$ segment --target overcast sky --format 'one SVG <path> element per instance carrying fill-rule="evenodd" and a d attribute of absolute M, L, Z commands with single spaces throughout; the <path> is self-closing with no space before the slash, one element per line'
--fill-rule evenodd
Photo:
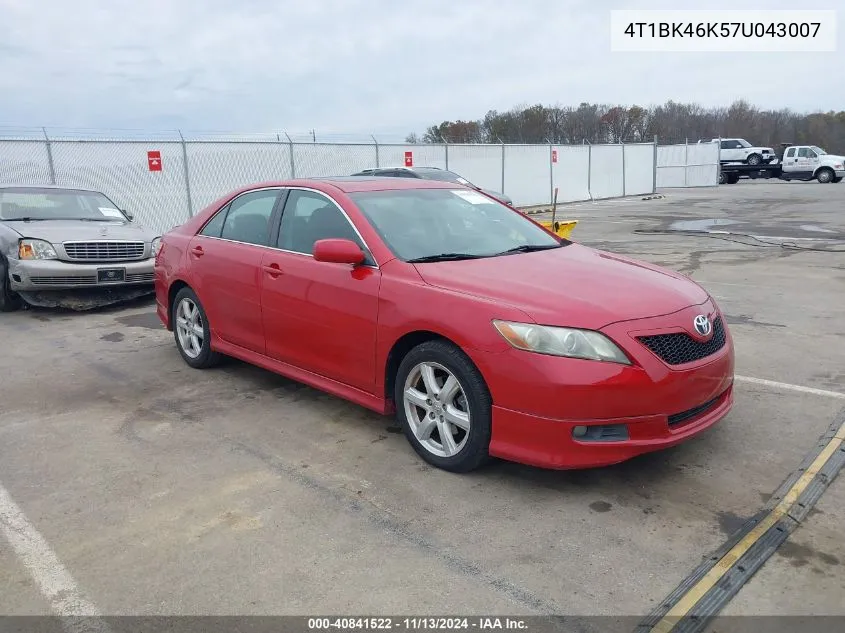
<path fill-rule="evenodd" d="M 522 103 L 577 105 L 581 101 L 649 105 L 670 99 L 722 106 L 742 97 L 762 107 L 808 110 L 845 109 L 845 29 L 842 25 L 845 10 L 839 9 L 838 53 L 677 54 L 611 53 L 609 32 L 610 8 L 679 8 L 680 2 L 601 0 L 207 0 L 0 0 L 0 126 L 169 129 L 254 132 L 285 130 L 297 134 L 315 128 L 319 134 L 404 134 L 447 119 L 478 119 L 489 109 L 505 110 Z M 707 1 L 706 8 L 801 8 L 792 0 Z"/>

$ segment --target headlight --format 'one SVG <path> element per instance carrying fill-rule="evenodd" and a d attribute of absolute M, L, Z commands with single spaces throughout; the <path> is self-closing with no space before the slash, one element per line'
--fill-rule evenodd
<path fill-rule="evenodd" d="M 151 251 L 153 256 L 157 255 L 161 247 L 161 237 L 155 237 L 151 242 Z"/>
<path fill-rule="evenodd" d="M 53 246 L 48 242 L 36 239 L 22 239 L 19 244 L 18 255 L 19 259 L 24 260 L 53 259 L 57 259 L 57 254 Z"/>
<path fill-rule="evenodd" d="M 494 320 L 493 324 L 502 336 L 514 347 L 522 350 L 551 355 L 612 362 L 630 365 L 630 361 L 621 349 L 608 338 L 599 332 L 588 330 L 546 326 Z"/>

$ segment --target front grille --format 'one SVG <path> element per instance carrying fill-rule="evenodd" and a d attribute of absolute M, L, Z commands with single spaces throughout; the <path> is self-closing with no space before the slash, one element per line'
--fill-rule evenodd
<path fill-rule="evenodd" d="M 96 276 L 34 276 L 29 278 L 33 285 L 97 285 L 97 280 Z"/>
<path fill-rule="evenodd" d="M 726 343 L 726 334 L 722 322 L 721 317 L 717 317 L 713 324 L 713 336 L 708 342 L 698 342 L 686 333 L 673 333 L 638 337 L 638 340 L 669 365 L 678 365 L 699 360 L 718 352 Z"/>
<path fill-rule="evenodd" d="M 68 259 L 79 261 L 126 261 L 143 259 L 145 252 L 145 242 L 125 241 L 103 241 L 75 242 L 64 242 L 63 246 Z"/>
<path fill-rule="evenodd" d="M 125 277 L 125 281 L 129 283 L 154 282 L 154 273 L 127 273 Z"/>
<path fill-rule="evenodd" d="M 720 397 L 717 397 L 701 405 L 679 413 L 668 416 L 668 423 L 670 427 L 676 426 L 695 417 L 711 408 L 718 401 Z"/>

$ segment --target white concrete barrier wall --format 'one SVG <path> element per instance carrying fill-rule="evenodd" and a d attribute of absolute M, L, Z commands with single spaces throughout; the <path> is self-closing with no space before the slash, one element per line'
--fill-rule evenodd
<path fill-rule="evenodd" d="M 549 205 L 556 186 L 560 203 L 651 193 L 656 188 L 716 185 L 718 173 L 718 144 L 660 146 L 655 153 L 654 144 L 598 145 L 476 145 L 291 143 L 281 139 L 276 141 L 97 139 L 53 140 L 0 138 L 0 184 L 51 184 L 86 187 L 103 191 L 121 207 L 133 211 L 139 222 L 164 232 L 234 189 L 253 183 L 297 177 L 348 175 L 365 168 L 404 166 L 407 152 L 411 152 L 413 165 L 448 168 L 483 188 L 507 193 L 517 206 Z M 162 171 L 148 171 L 147 151 L 161 151 Z"/>

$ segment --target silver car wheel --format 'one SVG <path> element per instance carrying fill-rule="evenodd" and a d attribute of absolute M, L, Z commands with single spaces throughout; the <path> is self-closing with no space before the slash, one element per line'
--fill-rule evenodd
<path fill-rule="evenodd" d="M 467 398 L 459 381 L 449 370 L 439 364 L 431 362 L 424 362 L 415 366 L 409 373 L 404 385 L 403 393 L 404 409 L 409 426 L 415 437 L 426 450 L 439 457 L 451 457 L 459 453 L 465 446 L 471 429 L 471 415 Z"/>
<path fill-rule="evenodd" d="M 204 342 L 204 330 L 201 316 L 197 305 L 189 298 L 183 298 L 178 304 L 176 312 L 176 327 L 179 344 L 185 354 L 189 357 L 193 359 L 197 358 L 202 351 Z"/>

